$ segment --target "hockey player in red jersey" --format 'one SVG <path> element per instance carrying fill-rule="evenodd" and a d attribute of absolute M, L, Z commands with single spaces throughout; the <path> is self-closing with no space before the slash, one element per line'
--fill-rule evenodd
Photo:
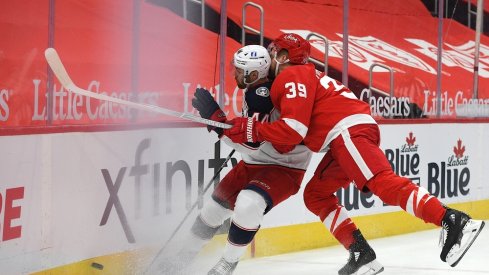
<path fill-rule="evenodd" d="M 309 42 L 295 34 L 282 34 L 269 45 L 269 51 L 272 58 L 271 72 L 276 76 L 271 91 L 272 102 L 281 115 L 279 119 L 271 123 L 258 122 L 245 118 L 236 118 L 232 121 L 233 127 L 223 131 L 225 135 L 235 142 L 256 142 L 267 141 L 284 146 L 302 143 L 314 152 L 327 152 L 304 191 L 304 201 L 309 210 L 320 217 L 327 224 L 341 214 L 334 192 L 352 180 L 360 190 L 372 192 L 389 205 L 399 206 L 404 210 L 425 221 L 442 227 L 442 239 L 443 247 L 439 258 L 453 267 L 457 264 L 483 228 L 485 222 L 473 219 L 465 213 L 445 206 L 425 189 L 413 183 L 408 179 L 395 174 L 380 147 L 380 132 L 376 121 L 371 117 L 369 105 L 359 99 L 345 86 L 324 74 L 318 74 L 313 65 L 307 63 L 310 51 Z M 348 264 L 338 273 L 342 274 L 352 274 L 359 265 L 363 265 L 375 258 L 358 239 L 358 231 L 352 230 L 351 235 L 353 242 L 349 247 L 350 257 Z"/>
<path fill-rule="evenodd" d="M 272 181 L 272 183 L 283 185 L 288 182 L 276 177 L 272 166 L 265 166 L 262 164 L 278 164 L 281 166 L 290 167 L 299 163 L 303 169 L 304 160 L 310 161 L 302 155 L 295 161 L 290 158 L 305 149 L 305 145 L 284 145 L 274 144 L 267 142 L 258 147 L 260 143 L 250 143 L 245 141 L 241 143 L 227 143 L 237 149 L 243 145 L 247 147 L 247 151 L 243 156 L 243 165 L 248 166 L 252 164 L 259 169 L 268 175 L 270 179 L 275 178 L 278 182 Z M 237 69 L 236 80 L 240 88 L 244 88 L 248 86 L 245 96 L 243 117 L 252 117 L 251 114 L 261 113 L 265 112 L 256 109 L 260 106 L 268 106 L 266 113 L 270 113 L 271 121 L 275 121 L 281 114 L 274 108 L 267 89 L 266 105 L 262 102 L 265 98 L 256 96 L 256 94 L 264 95 L 264 92 L 257 92 L 266 87 L 270 90 L 271 82 L 265 79 L 255 84 L 250 84 L 250 76 L 244 77 L 244 75 L 248 75 L 255 69 L 249 61 L 244 56 L 249 55 L 249 49 L 253 49 L 257 46 L 246 46 L 244 51 L 235 55 L 234 63 Z M 321 219 L 332 234 L 346 249 L 352 246 L 361 246 L 368 256 L 368 265 L 375 274 L 383 271 L 383 267 L 379 262 L 375 260 L 375 252 L 369 245 L 349 216 L 344 207 L 340 205 L 336 202 L 336 209 L 327 217 Z M 219 184 L 213 196 L 214 200 L 219 202 L 215 195 L 228 185 L 235 191 L 236 187 L 239 192 L 241 187 L 235 183 L 237 179 L 227 180 L 228 176 Z M 198 105 L 207 106 L 217 105 L 208 94 L 206 99 L 200 95 L 200 91 L 197 91 L 196 98 L 202 98 L 198 101 L 207 102 L 203 103 L 194 102 L 194 106 L 200 110 L 205 109 Z M 209 112 L 201 112 L 201 115 L 222 122 L 226 121 L 224 116 L 219 116 L 211 111 Z M 204 207 L 200 219 L 203 219 L 205 224 L 212 223 L 206 220 L 207 213 Z M 258 154 L 249 151 L 254 147 L 259 148 Z M 349 264 L 342 268 L 343 271 L 352 269 Z M 202 239 L 209 239 L 214 235 L 203 236 Z M 234 247 L 231 241 L 226 245 L 230 248 Z M 194 225 L 194 234 L 198 236 L 199 234 Z M 206 226 L 201 224 L 199 227 L 209 230 Z M 290 159 L 291 162 L 283 162 L 282 159 Z M 222 129 L 215 129 L 220 134 L 222 134 Z M 230 229 L 230 240 L 234 233 Z M 285 154 L 279 155 L 276 151 L 280 152 Z M 225 142 L 230 140 L 224 137 Z M 234 169 L 229 174 L 234 174 Z M 247 176 L 253 178 L 253 174 Z M 222 259 L 220 263 L 226 263 Z M 262 118 L 257 121 L 264 121 Z M 359 266 L 353 269 L 358 270 Z M 216 107 L 211 110 L 217 110 Z M 269 111 L 273 108 L 273 112 Z M 246 177 L 243 173 L 242 177 Z M 274 146 L 276 150 L 272 149 Z"/>

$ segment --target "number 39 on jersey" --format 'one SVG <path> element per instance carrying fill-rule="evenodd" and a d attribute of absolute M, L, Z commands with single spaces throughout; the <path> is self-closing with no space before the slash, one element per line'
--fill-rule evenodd
<path fill-rule="evenodd" d="M 305 84 L 292 82 L 288 82 L 285 84 L 285 88 L 288 89 L 288 93 L 286 94 L 286 98 L 292 98 L 301 97 L 306 98 L 307 96 L 307 92 Z"/>

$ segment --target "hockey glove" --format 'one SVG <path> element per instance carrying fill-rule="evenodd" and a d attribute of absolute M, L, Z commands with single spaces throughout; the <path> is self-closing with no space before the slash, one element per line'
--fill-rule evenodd
<path fill-rule="evenodd" d="M 219 122 L 223 122 L 227 121 L 225 113 L 221 110 L 219 106 L 212 96 L 209 91 L 203 88 L 197 88 L 194 94 L 194 98 L 192 100 L 192 106 L 197 110 L 198 110 L 201 117 L 206 119 L 210 119 Z M 217 133 L 220 138 L 224 130 L 223 129 L 208 125 L 207 128 L 209 132 L 213 130 Z"/>
<path fill-rule="evenodd" d="M 257 129 L 261 124 L 252 118 L 238 117 L 228 122 L 234 126 L 229 129 L 224 129 L 223 134 L 230 138 L 234 143 L 244 143 L 249 142 L 254 143 L 264 141 L 259 138 L 258 134 Z"/>

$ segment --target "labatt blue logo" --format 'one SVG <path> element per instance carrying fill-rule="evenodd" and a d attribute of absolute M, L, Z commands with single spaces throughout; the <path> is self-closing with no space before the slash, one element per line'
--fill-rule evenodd
<path fill-rule="evenodd" d="M 453 155 L 449 156 L 446 162 L 436 163 L 428 163 L 428 177 L 427 181 L 428 185 L 428 191 L 432 194 L 440 198 L 447 198 L 456 197 L 460 195 L 465 196 L 469 193 L 470 189 L 469 187 L 470 177 L 470 170 L 467 166 L 468 164 L 469 156 L 465 153 L 466 148 L 461 139 L 459 138 L 453 148 Z"/>
<path fill-rule="evenodd" d="M 418 153 L 418 144 L 416 144 L 416 136 L 411 131 L 405 139 L 406 143 L 399 148 L 393 149 L 386 149 L 385 154 L 395 173 L 400 176 L 408 177 L 414 182 L 419 185 L 420 184 L 419 169 L 420 161 L 420 157 Z"/>

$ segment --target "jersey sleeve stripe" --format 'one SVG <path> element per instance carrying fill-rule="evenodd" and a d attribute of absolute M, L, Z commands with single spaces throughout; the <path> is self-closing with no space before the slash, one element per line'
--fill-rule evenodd
<path fill-rule="evenodd" d="M 306 136 L 308 129 L 309 128 L 300 122 L 294 119 L 286 118 L 282 118 L 287 125 L 295 131 L 303 138 Z"/>

